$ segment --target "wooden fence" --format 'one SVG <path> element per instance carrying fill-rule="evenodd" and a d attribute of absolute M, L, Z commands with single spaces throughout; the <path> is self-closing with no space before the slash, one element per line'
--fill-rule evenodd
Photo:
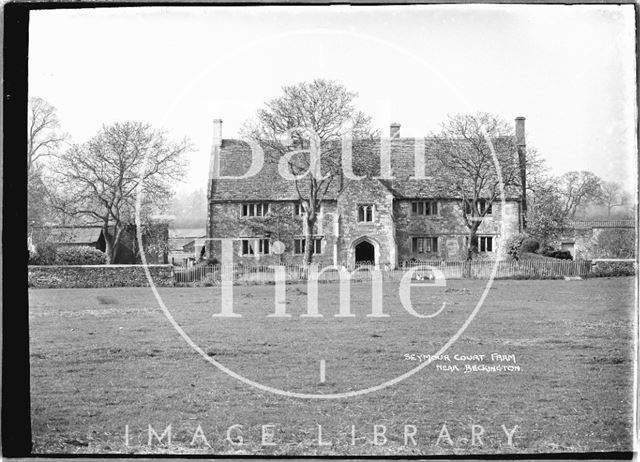
<path fill-rule="evenodd" d="M 383 281 L 400 281 L 409 270 L 414 270 L 412 279 L 432 279 L 442 274 L 447 279 L 490 279 L 495 267 L 495 278 L 512 278 L 535 279 L 586 276 L 592 271 L 592 262 L 587 260 L 582 261 L 560 260 L 556 261 L 546 260 L 500 261 L 477 261 L 431 261 L 407 264 L 397 269 L 379 267 L 379 275 Z M 275 266 L 236 264 L 232 266 L 196 266 L 189 268 L 175 267 L 174 272 L 175 282 L 179 284 L 198 282 L 216 284 L 224 279 L 239 283 L 271 283 L 275 281 Z M 340 269 L 349 271 L 351 281 L 371 281 L 373 266 L 345 267 L 317 267 L 313 270 L 300 265 L 279 265 L 286 281 L 300 281 L 308 279 L 310 274 L 315 270 L 318 281 L 337 281 L 340 277 Z"/>

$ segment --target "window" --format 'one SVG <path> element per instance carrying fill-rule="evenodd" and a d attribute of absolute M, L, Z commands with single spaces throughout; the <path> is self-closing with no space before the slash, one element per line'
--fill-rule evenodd
<path fill-rule="evenodd" d="M 255 217 L 266 216 L 269 212 L 269 203 L 246 203 L 242 205 L 242 216 Z"/>
<path fill-rule="evenodd" d="M 479 236 L 478 239 L 478 250 L 481 252 L 493 252 L 493 236 Z"/>
<path fill-rule="evenodd" d="M 302 204 L 298 202 L 294 203 L 294 215 L 297 216 L 303 216 L 306 212 L 307 208 L 307 204 Z M 316 210 L 317 215 L 318 215 L 322 216 L 324 212 L 324 204 L 319 204 L 318 208 Z"/>
<path fill-rule="evenodd" d="M 438 251 L 438 237 L 412 237 L 412 251 L 415 253 L 433 253 Z"/>
<path fill-rule="evenodd" d="M 358 222 L 373 222 L 373 210 L 374 206 L 370 204 L 364 204 L 358 206 Z"/>
<path fill-rule="evenodd" d="M 412 215 L 438 215 L 438 205 L 437 201 L 415 201 L 411 203 L 411 209 Z"/>
<path fill-rule="evenodd" d="M 242 242 L 242 255 L 249 255 L 260 254 L 265 255 L 269 254 L 269 239 L 243 239 Z"/>
<path fill-rule="evenodd" d="M 260 239 L 258 242 L 258 253 L 261 254 L 265 254 L 265 255 L 269 254 L 269 240 L 267 239 Z"/>
<path fill-rule="evenodd" d="M 305 245 L 306 239 L 302 238 L 303 239 L 294 239 L 294 254 L 304 254 L 305 250 Z M 314 245 L 312 250 L 312 254 L 322 254 L 322 238 L 314 238 Z"/>
<path fill-rule="evenodd" d="M 478 199 L 477 202 L 478 206 L 478 210 L 479 210 L 481 214 L 484 214 L 484 216 L 492 214 L 492 203 L 485 199 Z M 472 212 L 472 204 L 465 201 L 465 213 L 470 216 Z"/>

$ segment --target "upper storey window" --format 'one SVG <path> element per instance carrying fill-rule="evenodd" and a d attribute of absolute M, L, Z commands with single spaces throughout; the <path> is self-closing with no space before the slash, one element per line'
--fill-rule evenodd
<path fill-rule="evenodd" d="M 424 215 L 428 216 L 433 215 L 438 215 L 438 201 L 415 201 L 411 203 L 411 207 L 412 215 Z"/>
<path fill-rule="evenodd" d="M 300 217 L 304 216 L 307 212 L 308 204 L 304 203 L 297 202 L 293 204 L 293 209 L 294 215 Z M 317 215 L 322 215 L 324 214 L 324 204 L 321 203 L 321 205 L 320 203 L 315 211 Z"/>
<path fill-rule="evenodd" d="M 246 203 L 242 205 L 242 217 L 257 217 L 266 216 L 269 212 L 269 203 Z"/>
<path fill-rule="evenodd" d="M 484 199 L 478 199 L 477 202 L 479 211 L 481 215 L 492 215 L 492 204 L 488 200 Z M 467 215 L 472 215 L 472 204 L 468 202 L 465 202 L 465 211 Z"/>
<path fill-rule="evenodd" d="M 374 210 L 374 205 L 370 204 L 362 204 L 358 206 L 358 222 L 362 223 L 373 222 Z"/>

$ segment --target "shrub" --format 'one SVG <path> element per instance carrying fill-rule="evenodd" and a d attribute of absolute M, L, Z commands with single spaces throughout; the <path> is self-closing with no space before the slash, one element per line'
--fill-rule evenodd
<path fill-rule="evenodd" d="M 48 243 L 43 243 L 36 246 L 36 252 L 30 253 L 29 258 L 29 265 L 52 265 L 56 264 L 57 249 L 55 245 Z"/>
<path fill-rule="evenodd" d="M 537 251 L 540 247 L 540 243 L 537 239 L 528 237 L 522 241 L 520 248 L 520 253 L 533 253 Z"/>
<path fill-rule="evenodd" d="M 542 253 L 542 255 L 553 258 L 560 259 L 573 260 L 573 257 L 569 251 L 566 251 L 545 249 Z"/>
<path fill-rule="evenodd" d="M 589 276 L 592 277 L 609 277 L 632 276 L 636 273 L 634 262 L 596 262 Z"/>
<path fill-rule="evenodd" d="M 519 260 L 522 253 L 522 247 L 523 243 L 528 237 L 525 233 L 520 233 L 512 236 L 507 240 L 506 245 L 506 251 L 509 256 L 515 260 Z"/>
<path fill-rule="evenodd" d="M 596 243 L 598 256 L 602 258 L 635 258 L 635 244 L 636 236 L 635 229 L 604 229 L 597 237 Z"/>
<path fill-rule="evenodd" d="M 106 264 L 106 253 L 92 247 L 82 246 L 80 247 L 74 247 L 58 248 L 55 260 L 55 264 L 62 265 L 97 265 Z"/>

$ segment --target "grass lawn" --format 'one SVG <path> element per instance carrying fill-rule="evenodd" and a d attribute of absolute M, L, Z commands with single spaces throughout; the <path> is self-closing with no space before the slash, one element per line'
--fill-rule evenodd
<path fill-rule="evenodd" d="M 579 281 L 495 281 L 478 315 L 444 357 L 393 387 L 347 399 L 315 400 L 286 397 L 255 389 L 221 372 L 189 347 L 164 316 L 149 288 L 92 289 L 30 289 L 31 395 L 34 453 L 156 453 L 293 454 L 386 455 L 544 452 L 627 451 L 632 449 L 634 278 L 605 278 Z M 418 313 L 435 313 L 444 301 L 447 307 L 437 316 L 428 319 L 411 316 L 399 303 L 398 283 L 383 284 L 385 318 L 365 317 L 371 309 L 370 284 L 354 283 L 351 289 L 353 318 L 338 318 L 338 285 L 321 283 L 319 307 L 324 318 L 300 318 L 306 310 L 307 290 L 304 284 L 287 285 L 287 309 L 292 318 L 267 318 L 274 309 L 274 286 L 235 286 L 235 311 L 241 318 L 213 318 L 212 314 L 220 311 L 220 288 L 159 288 L 165 304 L 186 333 L 212 358 L 239 374 L 265 385 L 295 392 L 329 394 L 368 388 L 394 378 L 421 364 L 417 355 L 434 354 L 453 336 L 476 306 L 486 281 L 450 280 L 445 288 L 412 288 L 412 302 Z M 171 444 L 148 442 L 150 424 L 159 435 L 171 424 Z M 464 373 L 466 367 L 499 365 L 520 370 Z M 491 354 L 514 355 L 509 362 L 492 361 Z M 234 442 L 241 433 L 242 446 L 225 440 L 231 426 Z M 322 428 L 322 442 L 331 446 L 319 446 L 318 425 Z M 320 362 L 325 363 L 325 380 L 321 381 Z M 505 429 L 510 433 L 517 424 L 510 446 Z"/>

